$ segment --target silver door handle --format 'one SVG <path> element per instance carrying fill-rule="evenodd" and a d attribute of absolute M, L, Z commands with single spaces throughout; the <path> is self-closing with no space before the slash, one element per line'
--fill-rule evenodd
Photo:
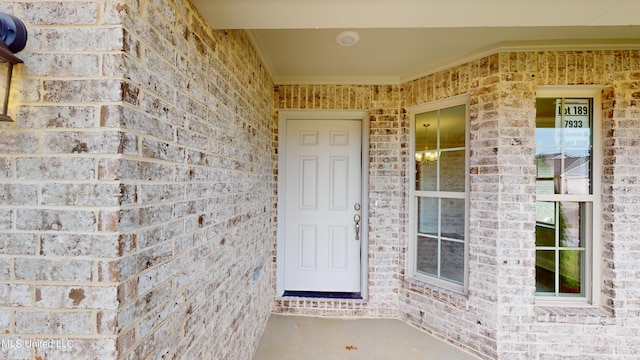
<path fill-rule="evenodd" d="M 356 241 L 360 240 L 360 235 L 359 237 L 360 229 L 360 219 L 361 219 L 360 215 L 356 214 L 353 218 L 355 223 L 356 229 L 356 234 L 355 239 Z"/>

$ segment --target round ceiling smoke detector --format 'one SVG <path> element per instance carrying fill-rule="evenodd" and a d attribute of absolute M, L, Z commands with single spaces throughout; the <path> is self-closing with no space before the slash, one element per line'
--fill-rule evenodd
<path fill-rule="evenodd" d="M 353 31 L 345 31 L 337 35 L 336 41 L 342 46 L 351 46 L 355 44 L 359 41 L 359 34 Z"/>

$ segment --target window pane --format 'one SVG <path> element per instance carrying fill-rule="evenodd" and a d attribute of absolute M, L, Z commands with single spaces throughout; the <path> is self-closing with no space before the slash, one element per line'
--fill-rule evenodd
<path fill-rule="evenodd" d="M 555 246 L 556 234 L 556 230 L 555 226 L 551 225 L 537 223 L 536 226 L 536 246 L 543 247 L 550 247 Z"/>
<path fill-rule="evenodd" d="M 441 199 L 442 212 L 441 223 L 441 236 L 442 236 L 454 239 L 464 240 L 465 228 L 465 199 Z"/>
<path fill-rule="evenodd" d="M 536 253 L 536 292 L 555 292 L 555 270 L 556 266 L 555 251 L 551 250 L 538 250 Z"/>
<path fill-rule="evenodd" d="M 415 127 L 416 151 L 424 150 L 426 145 L 427 149 L 433 150 L 437 149 L 438 114 L 438 110 L 427 112 L 415 115 Z"/>
<path fill-rule="evenodd" d="M 417 251 L 417 257 L 416 261 L 417 267 L 417 271 L 425 273 L 431 275 L 437 276 L 438 272 L 438 240 L 434 238 L 422 236 L 418 236 Z"/>
<path fill-rule="evenodd" d="M 437 138 L 438 134 L 438 110 L 417 114 L 415 117 L 415 146 L 416 176 L 416 190 L 429 191 L 435 191 L 437 184 L 437 168 L 436 163 L 438 156 Z"/>
<path fill-rule="evenodd" d="M 457 150 L 455 151 L 441 151 L 439 165 L 440 163 L 440 191 L 465 192 L 465 150 Z"/>
<path fill-rule="evenodd" d="M 536 131 L 536 147 L 542 151 L 546 153 L 552 154 L 556 150 L 561 147 L 562 142 L 561 129 L 557 129 L 552 126 L 551 128 L 547 127 L 542 127 L 538 121 Z"/>
<path fill-rule="evenodd" d="M 441 247 L 442 256 L 441 263 L 441 277 L 451 280 L 458 283 L 464 283 L 464 243 L 442 240 Z"/>
<path fill-rule="evenodd" d="M 440 131 L 440 149 L 455 148 L 465 148 L 466 130 L 466 122 L 465 105 L 460 105 L 440 110 Z"/>
<path fill-rule="evenodd" d="M 537 202 L 538 217 L 544 211 L 549 212 L 549 217 L 556 219 L 553 223 L 536 221 L 536 244 L 537 248 L 536 255 L 536 286 L 538 292 L 551 292 L 555 294 L 557 289 L 558 293 L 575 294 L 583 294 L 584 269 L 583 256 L 585 252 L 583 248 L 584 236 L 584 215 L 587 209 L 585 203 L 571 202 Z M 556 275 L 556 268 L 560 271 Z M 573 250 L 568 248 L 581 248 Z"/>
<path fill-rule="evenodd" d="M 553 225 L 556 223 L 555 202 L 536 202 L 536 222 L 541 223 Z"/>
<path fill-rule="evenodd" d="M 536 183 L 536 193 L 539 194 L 554 194 L 555 192 L 555 182 L 552 180 L 537 180 Z"/>
<path fill-rule="evenodd" d="M 564 148 L 569 150 L 567 151 L 574 156 L 578 156 L 583 155 L 588 152 L 591 146 L 591 129 L 587 127 L 588 128 L 563 128 L 561 132 L 561 143 Z"/>
<path fill-rule="evenodd" d="M 577 294 L 582 294 L 582 278 L 583 270 L 582 255 L 583 251 L 577 250 L 564 250 L 559 252 L 560 256 L 560 268 L 559 266 L 560 274 L 560 293 Z"/>
<path fill-rule="evenodd" d="M 590 194 L 590 180 L 591 174 L 590 167 L 591 157 L 588 149 L 577 151 L 578 152 L 585 155 L 573 157 L 567 157 L 561 162 L 562 166 L 562 171 L 560 176 L 559 193 L 563 194 L 578 195 Z"/>
<path fill-rule="evenodd" d="M 437 191 L 437 162 L 428 162 L 420 163 L 416 162 L 416 190 L 425 191 Z"/>
<path fill-rule="evenodd" d="M 558 204 L 559 208 L 559 225 L 560 229 L 559 234 L 559 246 L 564 247 L 582 247 L 583 240 L 581 234 L 582 215 L 584 211 L 584 203 L 568 202 L 561 202 Z"/>
<path fill-rule="evenodd" d="M 591 193 L 592 112 L 592 100 L 583 98 L 572 99 L 568 98 L 539 98 L 536 102 L 536 142 L 537 190 L 538 194 L 560 194 L 583 195 Z"/>
<path fill-rule="evenodd" d="M 536 171 L 537 176 L 536 183 L 536 194 L 553 194 L 557 193 L 556 188 L 554 162 L 544 156 L 538 156 L 536 159 Z"/>
<path fill-rule="evenodd" d="M 590 194 L 591 162 L 591 155 L 589 149 L 575 149 L 575 155 L 568 154 L 569 149 L 564 148 L 562 154 L 556 152 L 548 153 L 543 150 L 537 152 L 536 158 L 537 172 L 537 176 L 536 189 L 538 194 L 564 194 L 579 195 Z"/>
<path fill-rule="evenodd" d="M 587 150 L 583 150 L 584 156 L 573 156 L 566 154 L 562 155 L 557 153 L 547 154 L 538 153 L 536 161 L 537 169 L 537 174 L 536 189 L 538 194 L 558 194 L 585 195 L 591 193 L 591 185 L 590 181 L 591 175 L 591 156 Z"/>
<path fill-rule="evenodd" d="M 438 199 L 434 198 L 418 197 L 418 212 L 417 216 L 418 222 L 418 232 L 422 234 L 427 234 L 437 236 L 438 234 L 438 211 L 439 213 Z"/>

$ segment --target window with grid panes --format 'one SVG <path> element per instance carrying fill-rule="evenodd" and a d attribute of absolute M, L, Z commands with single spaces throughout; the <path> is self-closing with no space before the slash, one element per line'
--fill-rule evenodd
<path fill-rule="evenodd" d="M 467 97 L 460 97 L 449 101 L 421 106 L 411 109 L 414 115 L 412 124 L 415 155 L 413 160 L 414 172 L 412 194 L 413 239 L 410 248 L 409 272 L 412 277 L 457 291 L 465 292 L 467 280 L 468 208 L 468 164 Z"/>
<path fill-rule="evenodd" d="M 593 213 L 599 208 L 600 182 L 599 148 L 600 110 L 599 91 L 539 91 L 536 103 L 536 149 L 535 153 L 536 169 L 536 287 L 537 303 L 592 304 L 597 295 L 593 288 L 598 275 L 597 246 L 598 222 Z"/>

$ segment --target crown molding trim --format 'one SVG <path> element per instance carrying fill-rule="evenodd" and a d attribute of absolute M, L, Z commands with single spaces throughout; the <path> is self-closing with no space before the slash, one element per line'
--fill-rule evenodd
<path fill-rule="evenodd" d="M 606 40 L 588 41 L 539 41 L 517 42 L 501 42 L 458 57 L 450 58 L 424 67 L 411 72 L 400 75 L 399 80 L 400 84 L 408 82 L 476 60 L 489 56 L 501 53 L 510 52 L 530 52 L 553 51 L 595 51 L 618 50 L 640 50 L 640 39 L 604 39 Z"/>
<path fill-rule="evenodd" d="M 401 82 L 398 76 L 372 76 L 368 77 L 362 76 L 289 76 L 291 77 L 281 76 L 273 79 L 275 85 L 396 85 L 401 83 Z"/>

